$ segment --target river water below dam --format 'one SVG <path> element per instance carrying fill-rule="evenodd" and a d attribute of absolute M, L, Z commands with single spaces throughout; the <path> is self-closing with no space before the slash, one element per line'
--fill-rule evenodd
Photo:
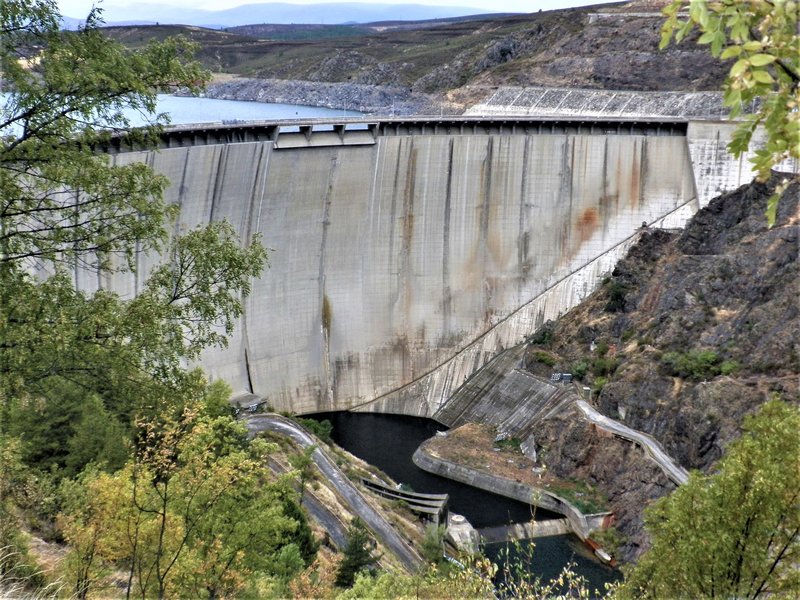
<path fill-rule="evenodd" d="M 449 493 L 451 511 L 463 515 L 477 528 L 531 520 L 531 506 L 431 474 L 418 468 L 412 461 L 412 456 L 420 443 L 446 427 L 432 420 L 401 415 L 335 412 L 307 416 L 319 420 L 328 419 L 333 425 L 332 437 L 335 443 L 361 459 L 379 468 L 396 481 L 407 485 L 421 493 Z M 603 589 L 605 583 L 619 579 L 619 572 L 596 561 L 576 536 L 568 535 L 536 539 L 530 570 L 546 580 L 557 577 L 564 566 L 571 562 L 576 563 L 576 571 L 587 579 L 590 589 Z M 489 544 L 484 549 L 485 555 L 498 562 L 505 544 Z M 536 508 L 535 519 L 550 519 L 562 516 Z M 524 555 L 531 542 L 524 541 L 521 545 Z"/>

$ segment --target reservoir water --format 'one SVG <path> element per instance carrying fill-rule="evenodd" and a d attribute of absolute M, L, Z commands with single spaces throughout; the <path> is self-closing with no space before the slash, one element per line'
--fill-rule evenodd
<path fill-rule="evenodd" d="M 332 438 L 337 444 L 363 460 L 379 468 L 397 482 L 408 484 L 416 491 L 423 493 L 446 493 L 450 495 L 450 507 L 453 512 L 464 515 L 476 528 L 531 520 L 531 506 L 425 472 L 414 465 L 411 458 L 420 443 L 446 428 L 432 420 L 400 415 L 337 412 L 311 415 L 315 420 L 329 419 L 333 426 Z M 576 571 L 587 579 L 590 589 L 603 590 L 605 583 L 619 579 L 619 572 L 595 561 L 577 537 L 569 535 L 537 538 L 529 568 L 545 580 L 556 578 L 565 565 L 574 561 Z M 506 544 L 490 544 L 483 550 L 491 560 L 497 560 Z M 540 519 L 556 518 L 561 516 L 537 508 L 535 518 Z M 530 547 L 530 542 L 521 542 L 523 549 Z"/>
<path fill-rule="evenodd" d="M 269 121 L 291 119 L 304 119 L 364 116 L 359 112 L 308 106 L 212 99 L 199 97 L 180 97 L 160 94 L 157 98 L 156 114 L 165 113 L 169 115 L 171 125 L 195 124 L 240 121 Z M 147 116 L 129 108 L 124 111 L 133 126 L 140 126 L 149 122 Z M 22 131 L 20 126 L 15 123 L 4 128 L 0 128 L 0 135 L 15 135 Z M 0 92 L 0 110 L 11 95 Z"/>
<path fill-rule="evenodd" d="M 166 95 L 158 95 L 157 112 L 169 114 L 173 125 L 197 123 L 264 120 L 303 119 L 333 117 L 358 117 L 363 115 L 359 112 L 308 106 L 212 99 L 199 97 L 181 97 Z M 136 116 L 138 125 L 144 123 L 144 119 Z"/>

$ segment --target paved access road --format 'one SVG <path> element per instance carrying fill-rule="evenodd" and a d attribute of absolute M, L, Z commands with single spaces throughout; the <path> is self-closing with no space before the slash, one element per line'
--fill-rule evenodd
<path fill-rule="evenodd" d="M 650 436 L 639 431 L 630 428 L 601 414 L 583 400 L 577 400 L 576 403 L 587 419 L 601 428 L 640 445 L 651 459 L 659 466 L 668 478 L 678 485 L 684 484 L 688 479 L 688 472 L 673 460 L 663 449 L 660 444 Z"/>
<path fill-rule="evenodd" d="M 354 512 L 365 522 L 367 526 L 402 563 L 409 571 L 414 572 L 422 562 L 421 557 L 397 532 L 392 525 L 369 504 L 361 493 L 319 446 L 311 456 L 316 465 Z M 251 434 L 256 434 L 263 431 L 269 431 L 288 436 L 304 448 L 317 444 L 316 440 L 301 427 L 289 419 L 273 414 L 258 414 L 249 416 L 245 420 L 245 424 Z"/>

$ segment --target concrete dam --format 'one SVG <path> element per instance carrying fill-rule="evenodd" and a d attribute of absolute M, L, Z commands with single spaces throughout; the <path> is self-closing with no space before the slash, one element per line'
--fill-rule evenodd
<path fill-rule="evenodd" d="M 730 126 L 722 122 L 473 118 L 322 122 L 240 123 L 168 129 L 158 151 L 108 148 L 117 165 L 142 160 L 171 180 L 166 199 L 180 206 L 177 233 L 214 220 L 228 219 L 246 242 L 258 233 L 270 251 L 270 268 L 255 282 L 242 319 L 227 348 L 205 351 L 201 362 L 212 377 L 226 379 L 237 394 L 255 394 L 275 409 L 303 413 L 350 409 L 431 416 L 470 375 L 499 352 L 520 342 L 544 322 L 567 311 L 591 292 L 636 239 L 643 225 L 677 227 L 715 194 L 750 180 L 749 166 L 724 152 Z M 84 290 L 100 286 L 133 296 L 158 257 L 139 255 L 137 274 L 75 275 Z"/>

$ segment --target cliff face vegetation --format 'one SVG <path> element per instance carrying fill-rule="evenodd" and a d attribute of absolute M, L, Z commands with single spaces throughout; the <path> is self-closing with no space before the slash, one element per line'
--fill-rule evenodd
<path fill-rule="evenodd" d="M 774 395 L 791 402 L 798 402 L 800 322 L 798 257 L 799 184 L 795 181 L 781 197 L 776 225 L 769 230 L 763 213 L 777 177 L 767 184 L 751 184 L 719 197 L 698 213 L 682 232 L 648 231 L 592 298 L 536 336 L 527 356 L 527 368 L 544 374 L 552 368 L 536 361 L 542 349 L 558 358 L 552 369 L 574 373 L 592 392 L 592 402 L 604 414 L 651 435 L 684 467 L 710 473 L 730 442 L 740 435 L 742 420 Z M 644 458 L 642 451 L 595 429 L 571 414 L 547 423 L 536 439 L 549 467 L 562 477 L 583 477 L 606 492 L 618 520 L 618 527 L 627 539 L 621 556 L 629 560 L 638 556 L 647 544 L 640 511 L 649 500 L 664 494 L 674 486 Z"/>

